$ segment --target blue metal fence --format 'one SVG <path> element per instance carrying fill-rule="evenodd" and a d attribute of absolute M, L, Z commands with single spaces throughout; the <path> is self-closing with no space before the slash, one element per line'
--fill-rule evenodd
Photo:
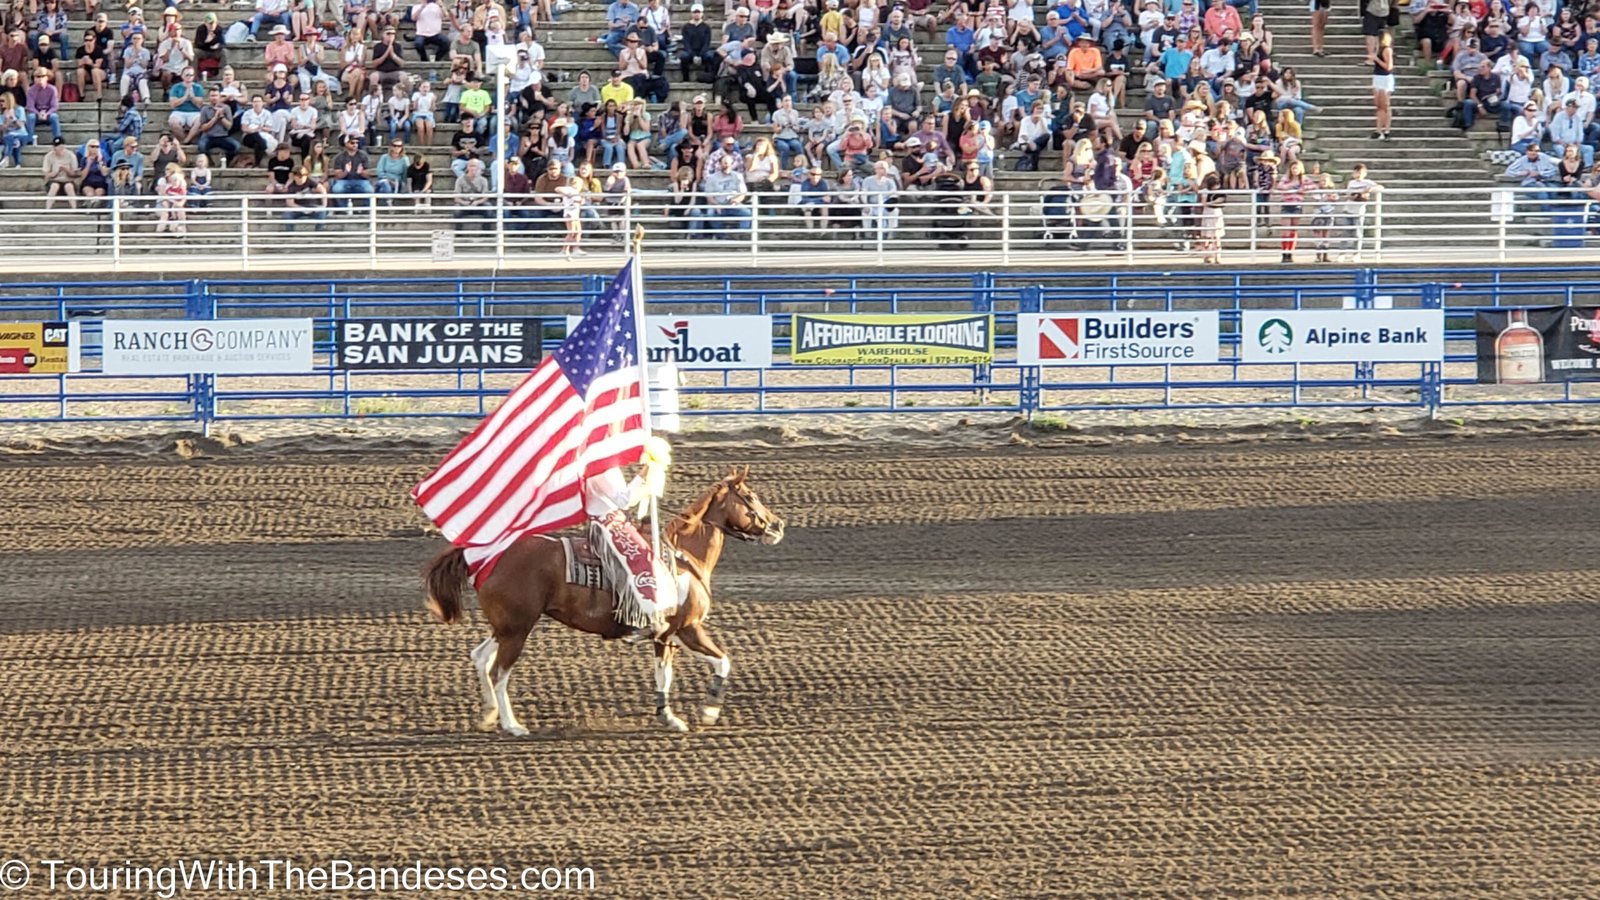
<path fill-rule="evenodd" d="M 1185 409 L 1381 405 L 1435 411 L 1446 405 L 1545 402 L 1600 402 L 1584 385 L 1547 385 L 1511 396 L 1475 393 L 1473 310 L 1488 306 L 1600 304 L 1600 269 L 1550 268 L 1437 270 L 1349 268 L 1299 271 L 1291 283 L 1281 271 L 928 273 L 661 275 L 647 279 L 651 312 L 772 314 L 775 353 L 787 352 L 793 312 L 993 312 L 999 355 L 993 365 L 860 367 L 775 364 L 771 369 L 686 372 L 682 413 L 689 416 L 801 412 L 1014 412 L 1180 408 Z M 13 422 L 73 419 L 211 421 L 251 418 L 481 416 L 521 374 L 478 370 L 394 372 L 350 371 L 334 366 L 333 324 L 348 317 L 515 316 L 540 320 L 546 351 L 560 342 L 568 315 L 578 313 L 603 292 L 605 275 L 503 277 L 142 281 L 9 285 L 0 304 L 0 318 L 15 321 L 82 320 L 85 346 L 83 374 L 7 377 L 0 399 L 0 419 Z M 269 316 L 312 317 L 316 327 L 318 368 L 305 375 L 116 377 L 99 373 L 100 320 L 110 317 L 221 319 Z M 1396 308 L 1445 307 L 1449 350 L 1443 364 L 1248 365 L 1238 359 L 1238 323 L 1243 309 L 1332 308 L 1392 303 Z M 1038 369 L 1010 362 L 1018 312 L 1221 310 L 1223 359 L 1220 364 Z"/>

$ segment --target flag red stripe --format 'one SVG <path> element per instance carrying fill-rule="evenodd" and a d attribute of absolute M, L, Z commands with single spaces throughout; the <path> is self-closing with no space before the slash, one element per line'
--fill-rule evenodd
<path fill-rule="evenodd" d="M 495 493 L 486 506 L 480 506 L 480 512 L 470 517 L 475 525 L 522 484 L 521 479 L 528 477 L 552 449 L 564 443 L 577 423 L 574 419 L 559 420 L 554 417 L 565 403 L 575 397 L 561 378 L 548 402 L 536 406 L 520 419 L 506 427 L 507 438 L 495 442 L 505 449 L 486 460 L 481 474 L 476 477 L 471 476 L 461 492 L 438 514 L 447 519 L 456 519 L 469 504 L 481 503 L 490 490 Z M 526 453 L 524 444 L 542 431 L 547 435 L 521 464 L 514 459 Z M 507 465 L 516 465 L 515 471 L 508 469 Z"/>

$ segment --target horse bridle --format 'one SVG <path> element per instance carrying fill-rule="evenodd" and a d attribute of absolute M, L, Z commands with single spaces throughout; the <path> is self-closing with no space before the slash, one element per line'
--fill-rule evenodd
<path fill-rule="evenodd" d="M 709 525 L 727 536 L 745 542 L 757 542 L 771 529 L 773 522 L 757 512 L 746 498 L 734 491 L 753 521 L 761 530 L 754 534 L 732 529 L 725 524 L 705 522 L 701 520 L 703 524 Z M 683 514 L 674 515 L 674 520 L 687 520 Z M 729 491 L 735 490 L 729 484 L 725 489 Z"/>

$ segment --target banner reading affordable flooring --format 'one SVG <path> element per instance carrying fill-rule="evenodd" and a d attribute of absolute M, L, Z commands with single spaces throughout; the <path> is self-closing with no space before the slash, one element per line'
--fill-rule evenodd
<path fill-rule="evenodd" d="M 1544 307 L 1540 308 L 1479 310 L 1476 315 L 1478 382 L 1511 384 L 1600 380 L 1600 307 Z"/>
<path fill-rule="evenodd" d="M 57 374 L 81 371 L 81 337 L 80 322 L 0 323 L 0 374 Z"/>
<path fill-rule="evenodd" d="M 1241 313 L 1240 360 L 1252 363 L 1423 362 L 1437 362 L 1443 359 L 1445 346 L 1443 309 L 1392 309 L 1388 310 L 1246 310 Z"/>
<path fill-rule="evenodd" d="M 988 314 L 936 314 L 824 315 L 794 314 L 793 319 L 792 363 L 803 364 L 899 365 L 957 365 L 990 363 L 993 358 L 993 316 Z"/>

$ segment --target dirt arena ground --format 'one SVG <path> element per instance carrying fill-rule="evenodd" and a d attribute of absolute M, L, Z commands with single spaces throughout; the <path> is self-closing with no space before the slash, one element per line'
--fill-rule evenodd
<path fill-rule="evenodd" d="M 482 637 L 475 610 L 465 627 L 436 625 L 423 612 L 417 570 L 436 548 L 405 491 L 440 455 L 439 448 L 308 454 L 239 451 L 214 458 L 19 457 L 0 469 L 7 595 L 0 618 L 0 857 L 147 864 L 190 858 L 593 866 L 599 894 L 632 897 L 1123 897 L 1132 895 L 1570 897 L 1600 896 L 1600 587 L 1596 587 L 1597 438 L 1586 435 L 1149 444 L 681 448 L 677 499 L 737 461 L 791 528 L 779 547 L 732 546 L 719 573 L 713 625 L 735 661 L 725 724 L 673 737 L 652 724 L 648 654 L 542 625 L 511 682 L 529 739 L 480 734 L 468 649 Z M 677 709 L 696 713 L 707 673 L 680 665 Z"/>

